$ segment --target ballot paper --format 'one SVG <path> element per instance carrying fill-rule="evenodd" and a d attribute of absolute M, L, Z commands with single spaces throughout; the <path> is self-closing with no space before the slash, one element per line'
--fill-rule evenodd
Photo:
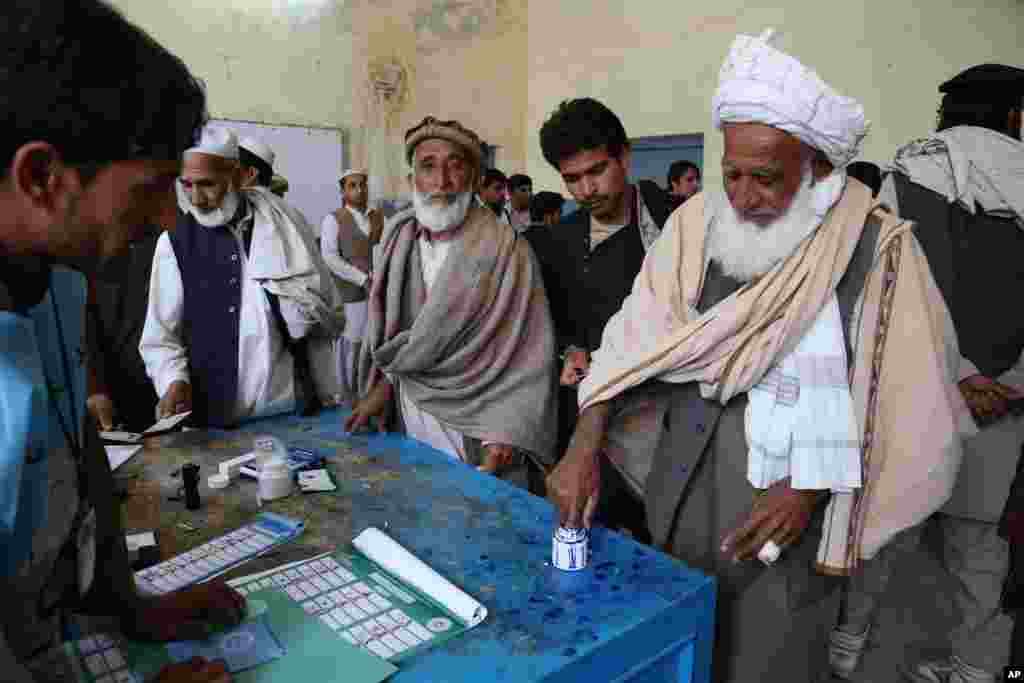
<path fill-rule="evenodd" d="M 195 657 L 202 657 L 210 661 L 223 660 L 230 673 L 237 673 L 285 656 L 285 651 L 263 617 L 243 623 L 237 627 L 211 637 L 205 641 L 175 641 L 167 644 L 167 653 L 173 662 L 186 662 Z"/>
<path fill-rule="evenodd" d="M 383 532 L 373 527 L 369 527 L 352 540 L 352 545 L 368 558 L 391 574 L 398 577 L 421 592 L 431 597 L 454 613 L 471 628 L 481 623 L 487 616 L 487 609 L 479 602 L 439 574 Z"/>
<path fill-rule="evenodd" d="M 142 445 L 119 445 L 109 446 L 104 447 L 106 452 L 111 471 L 115 471 L 119 467 L 142 449 Z"/>
<path fill-rule="evenodd" d="M 155 534 L 151 531 L 134 534 L 126 535 L 126 544 L 128 552 L 134 552 L 144 547 L 153 546 L 157 545 Z"/>
<path fill-rule="evenodd" d="M 153 435 L 165 432 L 171 431 L 191 415 L 191 410 L 185 412 L 169 416 L 162 419 L 144 431 L 142 435 L 146 436 Z"/>
<path fill-rule="evenodd" d="M 252 522 L 233 531 L 214 538 L 203 544 L 154 566 L 135 573 L 136 588 L 142 595 L 151 596 L 173 592 L 194 584 L 210 580 L 257 556 L 265 554 L 300 535 L 304 529 L 304 521 L 269 512 L 260 513 Z"/>
<path fill-rule="evenodd" d="M 479 602 L 452 584 L 379 529 L 371 528 L 358 535 L 350 548 L 277 567 L 272 570 L 230 580 L 229 584 L 247 600 L 250 616 L 266 615 L 289 655 L 267 668 L 280 674 L 280 680 L 300 679 L 302 671 L 310 681 L 317 678 L 308 669 L 314 660 L 333 670 L 345 671 L 348 683 L 376 683 L 384 670 L 373 670 L 359 655 L 370 655 L 370 660 L 401 666 L 402 662 L 461 634 L 484 620 L 488 612 Z"/>
<path fill-rule="evenodd" d="M 338 488 L 331 479 L 329 474 L 326 469 L 318 469 L 302 472 L 298 472 L 298 484 L 302 492 L 312 492 L 333 491 Z"/>
<path fill-rule="evenodd" d="M 136 443 L 142 439 L 142 434 L 138 433 L 121 431 L 100 431 L 101 440 L 122 443 Z"/>

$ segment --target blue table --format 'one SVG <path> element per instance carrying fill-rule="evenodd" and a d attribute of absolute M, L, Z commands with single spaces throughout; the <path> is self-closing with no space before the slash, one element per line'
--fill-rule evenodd
<path fill-rule="evenodd" d="M 331 504 L 331 515 L 347 518 L 339 535 L 354 534 L 371 525 L 383 529 L 429 565 L 482 602 L 490 612 L 483 625 L 406 663 L 393 678 L 394 683 L 512 681 L 664 681 L 703 683 L 710 678 L 715 594 L 713 580 L 665 555 L 601 527 L 591 534 L 592 567 L 574 574 L 550 567 L 551 533 L 557 520 L 551 504 L 497 479 L 479 473 L 418 442 L 396 435 L 348 435 L 341 430 L 343 413 L 335 409 L 312 418 L 281 417 L 249 423 L 236 432 L 221 433 L 220 438 L 256 433 L 274 433 L 290 444 L 311 447 L 326 456 L 339 486 L 336 497 L 296 496 L 304 506 Z M 182 439 L 195 437 L 190 433 L 166 437 L 158 449 L 146 448 L 150 456 L 181 447 Z M 231 454 L 221 441 L 214 454 L 219 461 Z M 219 492 L 203 491 L 207 499 Z"/>

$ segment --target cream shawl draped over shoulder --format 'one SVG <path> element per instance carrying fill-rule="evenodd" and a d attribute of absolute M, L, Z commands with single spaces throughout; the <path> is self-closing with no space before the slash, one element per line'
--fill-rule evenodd
<path fill-rule="evenodd" d="M 952 321 L 909 222 L 898 220 L 873 201 L 869 190 L 853 179 L 820 227 L 768 273 L 746 285 L 701 315 L 696 310 L 706 271 L 705 246 L 708 226 L 703 195 L 692 198 L 671 216 L 660 239 L 650 251 L 623 307 L 608 323 L 588 376 L 580 386 L 580 410 L 611 399 L 651 379 L 679 383 L 697 381 L 703 397 L 724 403 L 755 386 L 769 370 L 796 347 L 842 279 L 869 215 L 882 222 L 872 266 L 857 304 L 850 362 L 850 387 L 862 442 L 864 487 L 852 493 L 833 493 L 818 558 L 820 571 L 843 574 L 874 554 L 898 531 L 921 522 L 948 499 L 960 464 L 959 416 L 965 407 L 956 385 L 959 353 Z"/>

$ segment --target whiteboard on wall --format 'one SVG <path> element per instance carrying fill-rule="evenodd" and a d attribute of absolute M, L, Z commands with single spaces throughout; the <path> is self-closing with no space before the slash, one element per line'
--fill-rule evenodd
<path fill-rule="evenodd" d="M 240 138 L 250 136 L 262 140 L 275 152 L 274 172 L 288 179 L 289 188 L 284 199 L 300 210 L 317 231 L 324 216 L 340 207 L 341 202 L 338 185 L 338 180 L 341 174 L 344 155 L 342 132 L 338 129 L 265 124 L 245 121 L 215 119 L 210 122 L 234 130 Z"/>

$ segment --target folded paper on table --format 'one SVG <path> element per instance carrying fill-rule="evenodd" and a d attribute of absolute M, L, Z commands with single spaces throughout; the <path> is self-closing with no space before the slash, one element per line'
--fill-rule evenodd
<path fill-rule="evenodd" d="M 142 434 L 138 433 L 121 431 L 100 431 L 101 440 L 122 443 L 136 443 L 142 439 Z"/>
<path fill-rule="evenodd" d="M 182 413 L 177 414 L 166 417 L 160 420 L 143 432 L 143 435 L 151 435 L 171 431 L 191 415 L 191 411 L 187 411 Z"/>
<path fill-rule="evenodd" d="M 117 446 L 105 446 L 105 449 L 111 471 L 115 471 L 119 467 L 142 449 L 142 445 L 121 445 Z"/>

